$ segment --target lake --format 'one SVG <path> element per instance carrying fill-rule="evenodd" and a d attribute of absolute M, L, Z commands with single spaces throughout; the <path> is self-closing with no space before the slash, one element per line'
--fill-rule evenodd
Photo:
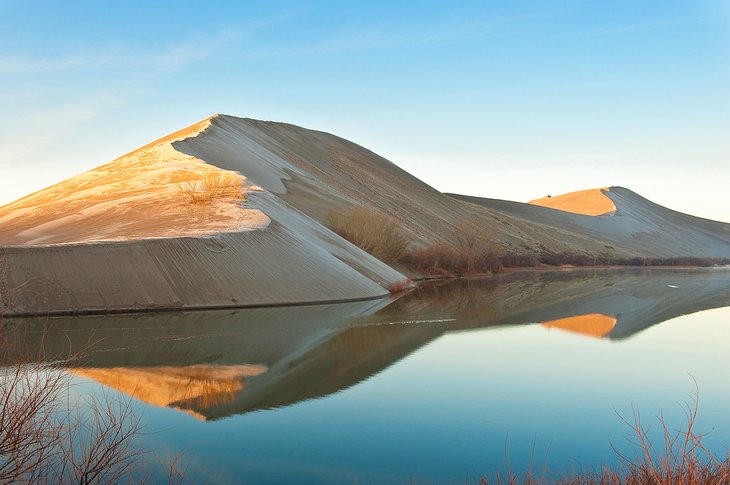
<path fill-rule="evenodd" d="M 195 312 L 19 319 L 7 319 L 5 324 L 18 327 L 29 349 L 44 347 L 47 356 L 84 351 L 77 359 L 62 364 L 72 377 L 71 402 L 89 395 L 111 395 L 130 400 L 146 426 L 139 438 L 155 457 L 182 456 L 188 483 L 465 483 L 509 469 L 521 474 L 531 467 L 562 473 L 618 463 L 614 448 L 633 454 L 621 416 L 632 417 L 632 406 L 640 410 L 645 424 L 656 424 L 655 416 L 663 412 L 672 427 L 685 423 L 680 403 L 692 401 L 696 381 L 700 391 L 697 431 L 711 431 L 704 443 L 714 452 L 725 456 L 730 439 L 730 390 L 726 360 L 730 349 L 730 269 L 615 269 L 519 273 L 491 278 L 431 282 L 396 298 L 340 304 Z"/>

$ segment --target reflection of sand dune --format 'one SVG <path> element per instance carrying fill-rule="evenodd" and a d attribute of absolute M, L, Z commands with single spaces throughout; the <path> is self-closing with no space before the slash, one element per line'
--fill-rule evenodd
<path fill-rule="evenodd" d="M 66 364 L 76 372 L 156 405 L 175 407 L 205 419 L 217 419 L 234 414 L 285 406 L 341 391 L 376 374 L 445 333 L 501 326 L 545 322 L 552 328 L 568 329 L 611 339 L 625 339 L 653 325 L 678 316 L 730 305 L 730 271 L 722 270 L 591 270 L 513 274 L 491 279 L 466 279 L 422 285 L 419 289 L 396 300 L 354 302 L 342 304 L 197 312 L 19 319 L 6 319 L 7 323 L 22 332 L 24 347 L 33 360 L 42 348 L 49 359 L 58 362 L 66 355 L 82 354 Z M 260 363 L 267 371 L 251 379 L 253 369 L 248 363 Z"/>
<path fill-rule="evenodd" d="M 232 402 L 245 387 L 245 378 L 262 374 L 268 369 L 264 366 L 250 365 L 228 365 L 224 366 L 202 365 L 192 365 L 183 367 L 93 368 L 71 368 L 68 372 L 93 380 L 151 404 L 164 407 L 182 408 L 189 411 L 198 418 L 203 416 L 192 410 L 203 410 Z"/>
<path fill-rule="evenodd" d="M 573 192 L 555 196 L 549 196 L 530 201 L 530 204 L 551 208 L 574 213 L 594 216 L 611 215 L 615 212 L 616 207 L 613 201 L 604 194 L 609 188 L 592 189 Z"/>
<path fill-rule="evenodd" d="M 602 338 L 606 336 L 615 327 L 617 320 L 615 317 L 603 314 L 593 313 L 544 322 L 540 324 L 549 329 L 554 328 L 580 334 Z"/>

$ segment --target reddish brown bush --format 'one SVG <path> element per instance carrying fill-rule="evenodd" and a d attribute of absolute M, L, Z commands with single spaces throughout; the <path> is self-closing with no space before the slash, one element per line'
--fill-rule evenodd
<path fill-rule="evenodd" d="M 409 267 L 423 274 L 444 276 L 491 273 L 498 273 L 502 268 L 498 246 L 494 243 L 491 231 L 478 222 L 472 221 L 464 221 L 456 226 L 455 234 L 452 241 L 421 248 L 412 248 L 402 260 Z"/>

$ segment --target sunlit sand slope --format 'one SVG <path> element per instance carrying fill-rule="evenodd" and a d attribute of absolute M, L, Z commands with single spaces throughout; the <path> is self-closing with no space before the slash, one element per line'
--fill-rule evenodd
<path fill-rule="evenodd" d="M 609 191 L 609 188 L 592 189 L 573 192 L 556 196 L 548 196 L 530 201 L 530 204 L 556 209 L 568 212 L 593 216 L 611 215 L 615 212 L 616 208 L 612 200 L 604 194 L 604 191 Z"/>
<path fill-rule="evenodd" d="M 148 238 L 214 235 L 218 233 L 259 229 L 267 225 L 270 219 L 260 211 L 240 202 L 252 188 L 243 176 L 234 172 L 228 172 L 176 151 L 172 146 L 173 141 L 196 135 L 210 125 L 208 119 L 100 167 L 71 178 L 0 208 L 0 243 L 7 245 L 43 245 L 144 239 Z M 198 179 L 206 176 L 230 183 L 220 195 L 205 201 L 192 203 L 183 190 L 193 184 L 191 190 L 202 192 Z"/>

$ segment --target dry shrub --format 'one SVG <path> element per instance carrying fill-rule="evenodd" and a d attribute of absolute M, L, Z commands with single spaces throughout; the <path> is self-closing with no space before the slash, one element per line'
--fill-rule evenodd
<path fill-rule="evenodd" d="M 415 283 L 409 279 L 398 281 L 390 284 L 387 288 L 391 294 L 395 294 L 411 289 L 415 288 Z"/>
<path fill-rule="evenodd" d="M 182 181 L 177 185 L 180 193 L 184 200 L 189 203 L 208 203 L 217 198 L 244 199 L 246 193 L 242 190 L 241 183 L 241 177 L 237 174 L 233 172 L 213 170 L 195 173 L 197 172 L 191 172 L 187 173 Z"/>
<path fill-rule="evenodd" d="M 540 265 L 539 259 L 535 256 L 531 254 L 521 253 L 512 253 L 503 255 L 501 258 L 501 262 L 503 267 L 508 268 L 517 268 L 536 267 Z"/>
<path fill-rule="evenodd" d="M 114 483 L 129 475 L 136 465 L 135 459 L 144 453 L 134 440 L 140 430 L 140 422 L 133 412 L 130 400 L 115 400 L 108 396 L 90 398 L 84 405 L 72 408 L 67 398 L 70 382 L 68 374 L 61 368 L 45 363 L 42 353 L 31 360 L 25 355 L 13 329 L 6 324 L 0 327 L 0 416 L 0 483 Z"/>
<path fill-rule="evenodd" d="M 413 248 L 404 259 L 404 263 L 413 269 L 423 274 L 444 276 L 499 272 L 502 268 L 499 248 L 494 242 L 491 230 L 478 221 L 463 221 L 456 225 L 453 240 L 448 243 L 443 243 L 421 248 Z"/>
<path fill-rule="evenodd" d="M 407 240 L 401 229 L 400 222 L 386 214 L 369 210 L 362 207 L 355 207 L 345 214 L 332 212 L 329 219 L 329 227 L 336 233 L 380 260 L 393 263 L 398 261 L 406 254 Z"/>
<path fill-rule="evenodd" d="M 674 430 L 667 422 L 662 413 L 657 418 L 660 435 L 658 442 L 650 435 L 650 429 L 643 424 L 639 411 L 633 406 L 631 418 L 618 415 L 628 430 L 628 440 L 635 450 L 635 454 L 631 456 L 614 448 L 616 454 L 620 461 L 620 465 L 616 467 L 603 466 L 600 471 L 557 477 L 548 477 L 546 472 L 539 476 L 530 471 L 522 478 L 509 471 L 506 476 L 498 476 L 491 479 L 484 477 L 480 478 L 480 484 L 539 485 L 555 484 L 572 485 L 711 485 L 730 483 L 730 456 L 718 457 L 708 450 L 703 443 L 704 434 L 694 430 L 699 407 L 699 389 L 695 381 L 695 390 L 693 401 L 681 404 L 686 418 L 682 428 Z"/>
<path fill-rule="evenodd" d="M 130 480 L 134 474 L 140 472 L 141 460 L 148 453 L 137 441 L 141 428 L 141 421 L 135 413 L 131 398 L 117 398 L 107 394 L 83 396 L 80 402 L 73 404 L 69 398 L 71 384 L 69 375 L 63 368 L 64 363 L 79 356 L 61 359 L 44 356 L 42 348 L 31 353 L 21 342 L 21 332 L 6 322 L 0 322 L 0 483 L 69 483 L 88 484 L 117 483 Z M 175 460 L 169 463 L 168 478 L 171 483 L 181 483 L 184 473 Z"/>

